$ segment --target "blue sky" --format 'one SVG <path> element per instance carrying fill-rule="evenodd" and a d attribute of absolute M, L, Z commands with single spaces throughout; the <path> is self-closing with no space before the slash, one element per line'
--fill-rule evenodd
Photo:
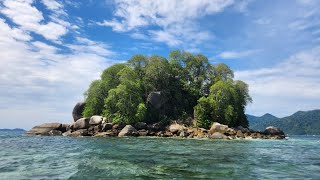
<path fill-rule="evenodd" d="M 149 1 L 119 0 L 112 1 L 94 0 L 81 1 L 63 0 L 0 0 L 0 111 L 1 119 L 0 128 L 11 128 L 18 127 L 28 129 L 37 124 L 56 121 L 68 123 L 72 121 L 71 111 L 75 103 L 83 100 L 83 93 L 87 88 L 91 81 L 98 78 L 103 69 L 115 63 L 126 61 L 134 54 L 141 53 L 147 55 L 156 54 L 166 56 L 172 50 L 179 49 L 204 54 L 213 63 L 223 62 L 230 66 L 235 72 L 236 79 L 240 79 L 248 83 L 253 102 L 247 108 L 247 113 L 255 115 L 270 113 L 280 117 L 291 114 L 299 110 L 320 109 L 320 23 L 320 1 L 314 0 L 162 0 Z"/>

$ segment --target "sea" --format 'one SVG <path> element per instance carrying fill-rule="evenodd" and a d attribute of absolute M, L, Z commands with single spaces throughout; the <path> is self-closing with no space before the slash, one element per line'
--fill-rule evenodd
<path fill-rule="evenodd" d="M 320 180 L 320 136 L 289 136 L 288 140 L 220 140 L 198 139 L 151 138 L 150 137 L 106 138 L 80 137 L 57 137 L 25 136 L 23 131 L 0 131 L 0 179 L 10 180 L 29 179 L 315 179 Z"/>

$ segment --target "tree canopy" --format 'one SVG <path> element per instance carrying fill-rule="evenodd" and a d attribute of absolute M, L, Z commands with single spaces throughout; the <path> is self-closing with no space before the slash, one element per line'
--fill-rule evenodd
<path fill-rule="evenodd" d="M 86 105 L 83 115 L 87 117 L 94 115 L 104 115 L 109 121 L 116 122 L 120 122 L 133 123 L 141 121 L 150 122 L 156 122 L 164 120 L 178 120 L 183 121 L 187 119 L 194 119 L 194 125 L 201 127 L 208 128 L 214 122 L 218 122 L 232 126 L 247 126 L 248 122 L 244 113 L 246 104 L 252 101 L 248 91 L 248 85 L 241 81 L 235 81 L 233 71 L 225 64 L 211 64 L 207 58 L 200 54 L 193 54 L 183 51 L 177 50 L 170 52 L 168 59 L 155 55 L 151 56 L 135 55 L 124 64 L 116 64 L 105 69 L 102 74 L 100 79 L 92 82 L 89 88 L 85 93 L 85 99 Z"/>

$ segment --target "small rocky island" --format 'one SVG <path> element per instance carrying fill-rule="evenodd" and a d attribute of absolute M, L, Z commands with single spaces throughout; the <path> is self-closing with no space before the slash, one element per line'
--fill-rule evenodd
<path fill-rule="evenodd" d="M 252 139 L 258 138 L 267 139 L 282 139 L 286 136 L 279 128 L 269 127 L 264 132 L 253 131 L 248 128 L 249 123 L 245 114 L 245 108 L 247 104 L 252 102 L 247 84 L 240 80 L 234 80 L 234 72 L 225 63 L 211 64 L 206 56 L 199 54 L 194 54 L 177 50 L 169 53 L 168 59 L 157 55 L 147 56 L 139 54 L 135 55 L 125 63 L 115 64 L 105 69 L 99 79 L 93 81 L 85 93 L 85 102 L 76 104 L 73 111 L 74 123 L 70 125 L 55 123 L 43 124 L 35 127 L 26 133 L 30 135 L 53 135 L 76 136 L 103 136 L 107 137 L 120 136 L 148 136 L 221 139 L 235 139 L 239 138 Z"/>
<path fill-rule="evenodd" d="M 36 126 L 25 133 L 28 135 L 55 136 L 66 136 L 79 137 L 83 136 L 102 137 L 121 137 L 130 136 L 139 137 L 147 136 L 166 137 L 189 138 L 224 139 L 228 140 L 235 139 L 284 139 L 285 135 L 283 131 L 275 127 L 267 127 L 264 132 L 256 131 L 241 126 L 235 127 L 231 127 L 215 122 L 212 125 L 210 129 L 199 128 L 195 127 L 188 127 L 182 124 L 174 123 L 170 125 L 166 126 L 160 123 L 148 124 L 144 122 L 138 122 L 132 125 L 124 123 L 120 123 L 116 124 L 111 122 L 107 122 L 105 117 L 99 116 L 93 116 L 90 118 L 82 118 L 82 112 L 84 103 L 78 103 L 73 110 L 74 123 L 70 124 L 54 123 L 47 123 Z"/>

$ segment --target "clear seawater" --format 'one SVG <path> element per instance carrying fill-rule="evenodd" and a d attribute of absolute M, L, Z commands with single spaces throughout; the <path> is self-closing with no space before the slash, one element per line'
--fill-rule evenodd
<path fill-rule="evenodd" d="M 207 140 L 185 139 L 151 138 L 102 138 L 82 137 L 78 138 L 72 137 L 24 137 L 22 132 L 0 132 L 0 179 L 196 179 L 200 178 L 207 179 L 320 179 L 320 136 L 294 136 L 286 140 Z"/>

